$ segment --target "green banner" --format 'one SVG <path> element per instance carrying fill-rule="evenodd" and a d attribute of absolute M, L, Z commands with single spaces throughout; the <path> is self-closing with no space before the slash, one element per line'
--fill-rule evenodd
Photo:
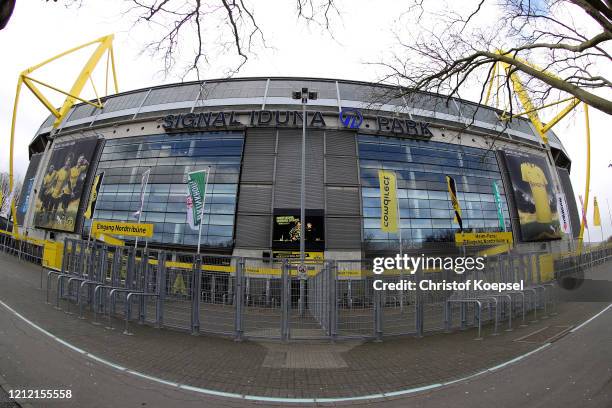
<path fill-rule="evenodd" d="M 502 231 L 505 231 L 505 222 L 503 214 L 502 204 L 498 186 L 496 181 L 493 181 L 493 188 L 497 211 L 499 223 L 499 226 Z"/>
<path fill-rule="evenodd" d="M 206 193 L 208 172 L 204 169 L 199 171 L 191 172 L 188 175 L 188 189 L 192 199 L 193 205 L 192 209 L 193 215 L 194 225 L 200 225 L 204 202 Z"/>

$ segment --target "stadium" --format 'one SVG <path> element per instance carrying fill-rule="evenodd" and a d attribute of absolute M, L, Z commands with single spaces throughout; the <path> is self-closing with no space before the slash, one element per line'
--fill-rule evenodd
<path fill-rule="evenodd" d="M 378 169 L 396 171 L 403 246 L 411 247 L 453 241 L 459 226 L 454 221 L 445 175 L 454 177 L 465 231 L 480 232 L 512 231 L 515 242 L 552 241 L 579 234 L 579 218 L 569 177 L 571 161 L 558 138 L 549 131 L 549 148 L 543 145 L 528 119 L 519 118 L 502 123 L 500 111 L 461 100 L 423 93 L 400 96 L 397 88 L 372 83 L 312 78 L 245 78 L 183 83 L 130 91 L 105 98 L 103 110 L 84 104 L 76 105 L 58 128 L 52 130 L 52 115 L 42 125 L 29 146 L 31 159 L 18 205 L 18 222 L 32 237 L 59 240 L 69 237 L 88 237 L 92 220 L 135 221 L 141 204 L 140 222 L 154 224 L 154 235 L 146 242 L 150 247 L 195 250 L 198 231 L 187 221 L 187 173 L 210 167 L 209 187 L 205 199 L 201 249 L 206 252 L 257 257 L 293 257 L 299 249 L 300 185 L 301 181 L 302 101 L 291 96 L 304 87 L 318 97 L 307 102 L 306 163 L 306 257 L 320 259 L 360 259 L 398 250 L 398 233 L 381 232 L 380 223 L 381 211 Z M 83 217 L 96 175 L 103 174 L 92 216 Z M 142 204 L 141 197 L 142 175 L 151 170 Z M 568 204 L 560 222 L 559 199 Z M 117 235 L 128 242 L 134 237 Z"/>
<path fill-rule="evenodd" d="M 75 105 L 58 127 L 49 116 L 29 145 L 31 159 L 16 212 L 21 235 L 44 253 L 32 257 L 47 270 L 47 299 L 54 295 L 57 308 L 65 301 L 78 304 L 81 316 L 89 305 L 95 322 L 99 314 L 124 318 L 126 334 L 131 319 L 161 327 L 243 338 L 291 339 L 382 338 L 388 336 L 421 334 L 459 327 L 479 327 L 489 322 L 496 333 L 502 321 L 531 312 L 552 310 L 555 302 L 553 281 L 575 272 L 573 261 L 562 256 L 573 250 L 580 224 L 569 175 L 571 162 L 559 139 L 550 131 L 545 145 L 529 121 L 519 118 L 503 121 L 503 112 L 470 102 L 426 93 L 404 94 L 396 87 L 363 82 L 304 78 L 243 78 L 184 83 L 132 91 L 105 97 L 102 110 L 89 104 Z M 484 296 L 444 289 L 420 292 L 418 282 L 461 283 L 468 279 L 524 284 L 525 290 Z M 373 268 L 377 257 L 403 257 L 422 262 L 420 270 L 387 269 L 380 275 Z M 376 290 L 375 280 L 396 284 L 395 290 Z M 204 194 L 194 194 L 195 174 L 206 186 Z M 426 266 L 430 257 L 444 260 L 443 268 Z M 305 183 L 302 200 L 302 146 L 304 142 Z M 400 290 L 398 282 L 407 282 L 417 290 Z M 485 269 L 472 262 L 483 256 Z M 302 204 L 306 223 L 301 224 Z M 453 313 L 462 317 L 453 323 Z"/>

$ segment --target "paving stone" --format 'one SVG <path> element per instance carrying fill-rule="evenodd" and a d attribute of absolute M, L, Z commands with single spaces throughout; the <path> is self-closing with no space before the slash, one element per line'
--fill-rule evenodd
<path fill-rule="evenodd" d="M 123 334 L 123 321 L 111 320 L 114 330 L 107 329 L 108 319 L 100 317 L 101 325 L 93 325 L 91 315 L 83 320 L 58 310 L 45 302 L 45 291 L 40 288 L 40 267 L 21 262 L 10 256 L 0 253 L 0 299 L 25 317 L 75 346 L 127 368 L 168 380 L 193 386 L 235 393 L 276 397 L 342 397 L 374 394 L 388 392 L 458 379 L 497 365 L 534 349 L 540 345 L 515 340 L 545 327 L 574 326 L 601 310 L 605 303 L 591 302 L 566 302 L 558 305 L 558 314 L 520 328 L 520 320 L 516 318 L 514 331 L 491 337 L 491 327 L 484 327 L 484 340 L 477 341 L 475 329 L 449 333 L 430 333 L 423 338 L 409 337 L 385 338 L 382 343 L 346 341 L 309 343 L 300 341 L 292 343 L 244 341 L 236 342 L 231 339 L 209 335 L 194 336 L 182 331 L 155 328 L 145 325 L 131 324 L 132 337 Z M 229 403 L 225 406 L 236 406 L 240 404 Z M 368 406 L 363 400 L 359 405 Z"/>

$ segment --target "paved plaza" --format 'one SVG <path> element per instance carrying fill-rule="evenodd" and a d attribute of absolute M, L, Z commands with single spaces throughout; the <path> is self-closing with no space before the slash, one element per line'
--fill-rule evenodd
<path fill-rule="evenodd" d="M 475 340 L 475 329 L 428 335 L 423 338 L 408 337 L 386 338 L 381 343 L 360 341 L 318 342 L 235 341 L 220 337 L 203 335 L 193 336 L 187 333 L 132 324 L 133 336 L 122 334 L 122 322 L 114 321 L 110 330 L 106 320 L 99 326 L 45 303 L 45 291 L 41 286 L 41 268 L 2 254 L 0 258 L 0 364 L 0 373 L 7 383 L 16 387 L 43 388 L 71 388 L 76 396 L 69 402 L 31 402 L 33 406 L 86 406 L 111 406 L 100 402 L 108 398 L 117 402 L 122 397 L 130 404 L 117 406 L 161 406 L 163 398 L 180 399 L 185 403 L 206 400 L 210 406 L 244 406 L 247 400 L 209 396 L 187 390 L 188 386 L 234 394 L 275 398 L 343 398 L 386 393 L 383 404 L 394 404 L 407 398 L 417 406 L 444 406 L 442 398 L 439 405 L 427 405 L 418 395 L 393 397 L 393 392 L 461 380 L 462 384 L 497 383 L 490 389 L 480 389 L 481 394 L 510 396 L 510 387 L 515 387 L 514 381 L 496 382 L 496 377 L 517 371 L 521 365 L 533 373 L 556 368 L 556 374 L 579 386 L 588 378 L 592 384 L 575 395 L 586 400 L 612 402 L 611 384 L 612 374 L 612 310 L 608 309 L 583 329 L 572 333 L 572 329 L 607 307 L 610 301 L 601 290 L 594 303 L 585 295 L 577 302 L 574 295 L 561 294 L 565 300 L 558 305 L 558 313 L 532 322 L 533 316 L 528 316 L 529 324 L 521 328 L 518 318 L 513 331 L 503 331 L 493 337 L 490 327 L 485 328 L 483 340 Z M 508 367 L 479 375 L 467 381 L 463 379 L 535 350 L 539 351 Z M 456 393 L 464 388 L 449 385 L 430 390 L 429 394 L 444 397 L 451 389 Z M 134 375 L 131 371 L 185 386 L 181 389 Z M 595 284 L 587 280 L 581 291 L 609 285 L 609 281 L 602 280 Z M 52 339 L 50 334 L 93 356 L 85 356 Z M 528 386 L 552 380 L 549 373 L 522 385 Z M 605 265 L 593 273 L 593 279 L 609 275 Z M 599 327 L 593 338 L 581 339 L 592 327 Z M 115 369 L 94 359 L 102 359 L 124 369 Z M 25 322 L 24 318 L 46 331 L 47 335 Z M 561 366 L 566 363 L 575 364 L 570 372 Z M 357 400 L 341 404 L 365 404 Z M 494 387 L 508 387 L 507 392 Z M 560 384 L 553 384 L 558 393 Z M 581 366 L 576 358 L 585 360 Z M 447 403 L 457 407 L 450 398 Z"/>

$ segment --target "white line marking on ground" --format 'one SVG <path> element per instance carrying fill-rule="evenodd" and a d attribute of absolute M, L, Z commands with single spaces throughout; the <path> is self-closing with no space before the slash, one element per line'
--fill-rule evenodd
<path fill-rule="evenodd" d="M 523 340 L 528 337 L 535 334 L 539 333 L 545 330 L 551 326 L 544 326 L 543 328 L 536 330 L 525 335 L 521 337 L 514 340 L 514 341 L 518 341 L 516 342 Z"/>
<path fill-rule="evenodd" d="M 35 329 L 70 349 L 95 361 L 118 371 L 172 387 L 191 391 L 210 396 L 231 398 L 265 402 L 306 403 L 344 402 L 371 399 L 381 399 L 387 397 L 412 394 L 423 391 L 435 389 L 477 377 L 483 374 L 495 371 L 506 366 L 519 361 L 552 345 L 547 343 L 536 349 L 496 366 L 462 378 L 442 383 L 396 391 L 362 396 L 329 398 L 282 398 L 258 396 L 229 393 L 176 383 L 129 369 L 92 354 L 61 339 L 28 319 L 0 300 L 1 305 L 13 314 Z M 603 310 L 572 330 L 572 333 L 596 318 L 610 308 L 612 303 Z"/>
<path fill-rule="evenodd" d="M 605 312 L 612 307 L 612 304 L 609 304 L 608 306 L 598 313 L 589 319 L 578 326 L 571 330 L 569 331 L 572 333 L 576 331 L 586 325 L 593 320 Z"/>

